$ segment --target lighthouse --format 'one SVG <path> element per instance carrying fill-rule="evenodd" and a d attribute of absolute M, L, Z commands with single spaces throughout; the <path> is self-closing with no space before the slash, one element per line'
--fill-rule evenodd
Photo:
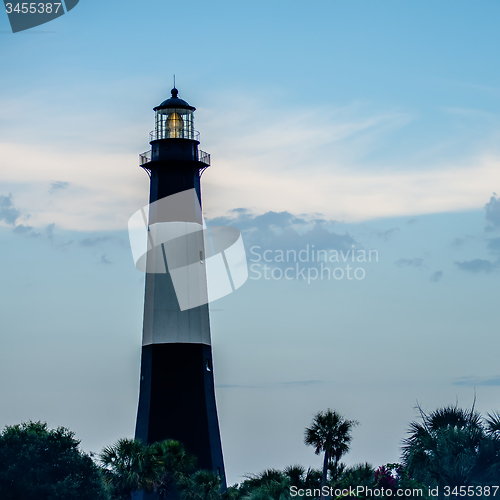
<path fill-rule="evenodd" d="M 140 156 L 141 166 L 150 176 L 150 200 L 147 227 L 150 242 L 147 253 L 140 389 L 135 437 L 146 444 L 171 439 L 181 442 L 187 451 L 197 458 L 197 468 L 212 471 L 221 477 L 225 486 L 225 476 L 215 396 L 208 304 L 199 296 L 207 293 L 204 275 L 203 219 L 201 213 L 201 174 L 210 164 L 210 156 L 199 149 L 199 134 L 194 128 L 194 108 L 178 97 L 178 90 L 174 87 L 169 98 L 155 108 L 155 128 L 150 134 L 151 149 Z M 154 241 L 165 226 L 175 235 L 163 235 L 162 244 Z M 192 290 L 194 273 L 196 290 Z"/>

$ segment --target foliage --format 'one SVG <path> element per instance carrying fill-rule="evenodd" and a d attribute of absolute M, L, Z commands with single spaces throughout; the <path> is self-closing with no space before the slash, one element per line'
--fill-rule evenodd
<path fill-rule="evenodd" d="M 93 462 L 90 456 L 79 450 L 79 442 L 74 437 L 74 433 L 65 428 L 49 429 L 46 423 L 30 421 L 12 426 L 7 426 L 0 436 L 0 499 L 8 500 L 104 500 L 108 497 L 98 468 Z"/>
<path fill-rule="evenodd" d="M 155 483 L 161 471 L 161 466 L 152 452 L 148 447 L 144 446 L 140 440 L 130 439 L 120 439 L 114 445 L 104 448 L 100 455 L 101 464 L 102 464 L 106 482 L 112 486 L 115 497 L 120 498 L 130 498 L 131 493 L 139 490 L 152 491 Z"/>
<path fill-rule="evenodd" d="M 51 431 L 44 422 L 29 422 L 6 428 L 0 436 L 0 499 L 5 500 L 129 500 L 132 493 L 139 491 L 154 492 L 159 499 L 178 498 L 182 500 L 292 500 L 290 487 L 315 491 L 317 498 L 325 485 L 334 490 L 346 490 L 359 487 L 388 490 L 403 489 L 406 494 L 397 498 L 412 498 L 412 490 L 421 489 L 420 499 L 428 500 L 428 487 L 443 486 L 496 485 L 500 476 L 500 413 L 494 412 L 483 417 L 473 410 L 449 406 L 427 414 L 420 409 L 421 421 L 410 423 L 409 437 L 403 441 L 403 464 L 387 464 L 374 469 L 369 463 L 347 466 L 339 460 L 349 449 L 352 438 L 351 432 L 357 421 L 347 419 L 331 409 L 316 414 L 310 427 L 305 430 L 304 443 L 314 447 L 316 454 L 324 453 L 323 469 L 309 469 L 297 464 L 281 469 L 268 469 L 259 474 L 248 476 L 241 484 L 230 487 L 221 494 L 221 478 L 210 471 L 195 470 L 195 459 L 187 453 L 181 443 L 171 440 L 145 445 L 140 440 L 122 439 L 100 453 L 100 468 L 95 464 L 90 456 L 80 451 L 73 433 L 63 427 Z"/>
<path fill-rule="evenodd" d="M 403 459 L 406 468 L 412 477 L 430 486 L 465 486 L 497 482 L 500 475 L 500 419 L 498 414 L 490 414 L 485 420 L 474 410 L 461 409 L 456 406 L 449 406 L 444 408 L 440 408 L 429 414 L 420 410 L 422 422 L 412 422 L 409 429 L 410 437 L 404 440 Z"/>
<path fill-rule="evenodd" d="M 282 471 L 275 469 L 267 469 L 261 473 L 247 476 L 247 479 L 238 487 L 238 497 L 248 499 L 280 498 L 286 493 L 288 493 L 289 488 L 292 484 L 290 478 Z M 300 478 L 303 473 L 297 475 L 298 470 L 293 465 L 290 469 L 295 482 L 300 482 Z"/>
<path fill-rule="evenodd" d="M 396 487 L 404 491 L 405 495 L 398 498 L 415 498 L 416 495 L 412 495 L 416 490 L 420 490 L 421 493 L 418 494 L 418 498 L 424 500 L 429 500 L 428 488 L 422 483 L 411 477 L 408 471 L 402 464 L 397 463 L 395 464 L 387 464 L 386 467 L 396 473 Z M 405 492 L 413 492 L 410 496 Z"/>
<path fill-rule="evenodd" d="M 316 454 L 324 453 L 324 460 L 321 487 L 326 485 L 328 468 L 329 464 L 333 461 L 334 465 L 336 466 L 344 454 L 348 452 L 352 438 L 351 431 L 354 426 L 358 425 L 358 422 L 354 420 L 348 420 L 335 411 L 329 409 L 325 412 L 319 411 L 314 417 L 311 427 L 305 429 L 304 441 L 306 445 L 314 446 Z"/>
<path fill-rule="evenodd" d="M 306 469 L 299 465 L 295 464 L 287 467 L 282 470 L 272 469 L 268 469 L 259 474 L 249 475 L 246 480 L 239 485 L 229 488 L 225 495 L 228 500 L 240 499 L 251 500 L 286 500 L 292 498 L 290 494 L 290 488 L 293 486 L 300 489 L 316 489 L 320 488 L 321 480 L 321 471 L 317 469 Z"/>
<path fill-rule="evenodd" d="M 164 441 L 152 444 L 149 448 L 154 458 L 159 464 L 159 469 L 154 480 L 153 489 L 161 499 L 168 498 L 169 495 L 174 492 L 178 483 L 193 470 L 196 462 L 195 458 L 187 453 L 180 442 L 172 440 L 166 440 Z"/>
<path fill-rule="evenodd" d="M 221 494 L 221 478 L 217 475 L 210 471 L 200 470 L 190 475 L 181 475 L 178 480 L 178 484 L 181 500 L 216 500 L 220 498 Z"/>
<path fill-rule="evenodd" d="M 344 467 L 342 472 L 335 481 L 330 481 L 329 485 L 335 489 L 349 489 L 349 487 L 353 487 L 362 486 L 370 488 L 374 487 L 374 477 L 375 471 L 369 462 L 363 464 L 359 464 L 348 467 Z"/>
<path fill-rule="evenodd" d="M 131 493 L 141 490 L 148 492 L 156 492 L 159 498 L 166 498 L 175 491 L 176 485 L 182 482 L 187 483 L 185 477 L 194 467 L 195 459 L 186 452 L 182 444 L 173 440 L 168 440 L 145 446 L 140 440 L 130 439 L 120 439 L 116 444 L 103 449 L 100 458 L 105 475 L 106 482 L 111 485 L 115 498 L 130 498 Z"/>
<path fill-rule="evenodd" d="M 376 487 L 387 489 L 394 489 L 396 485 L 396 480 L 392 473 L 391 469 L 385 466 L 381 466 L 375 471 L 374 478 Z"/>

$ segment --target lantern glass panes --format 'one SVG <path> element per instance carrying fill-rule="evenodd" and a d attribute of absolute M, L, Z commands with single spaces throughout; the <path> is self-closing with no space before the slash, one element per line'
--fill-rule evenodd
<path fill-rule="evenodd" d="M 156 139 L 194 139 L 193 111 L 188 109 L 178 108 L 169 108 L 165 109 L 160 109 L 156 111 Z"/>

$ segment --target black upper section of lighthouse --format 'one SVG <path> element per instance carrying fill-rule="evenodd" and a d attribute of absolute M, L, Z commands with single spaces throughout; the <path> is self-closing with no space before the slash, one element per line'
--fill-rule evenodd
<path fill-rule="evenodd" d="M 201 203 L 200 185 L 199 178 L 201 174 L 210 164 L 210 155 L 199 149 L 199 134 L 194 128 L 194 112 L 196 108 L 190 105 L 185 100 L 178 98 L 178 90 L 174 87 L 171 92 L 171 97 L 154 108 L 155 114 L 155 128 L 150 134 L 151 150 L 140 155 L 141 166 L 149 173 L 152 181 L 150 202 L 156 201 L 166 196 L 195 187 Z M 167 174 L 168 179 L 160 180 Z"/>

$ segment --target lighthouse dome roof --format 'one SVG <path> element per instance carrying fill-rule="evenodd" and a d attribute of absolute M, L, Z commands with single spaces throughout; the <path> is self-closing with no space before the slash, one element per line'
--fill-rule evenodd
<path fill-rule="evenodd" d="M 163 102 L 158 106 L 154 108 L 155 111 L 159 110 L 172 108 L 183 109 L 194 111 L 197 108 L 190 106 L 185 100 L 178 98 L 178 90 L 174 87 L 171 91 L 171 97 Z"/>

